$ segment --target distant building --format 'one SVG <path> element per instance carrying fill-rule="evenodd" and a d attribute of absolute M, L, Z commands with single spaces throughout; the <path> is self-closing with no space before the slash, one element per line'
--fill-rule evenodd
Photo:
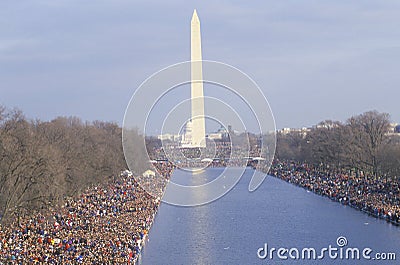
<path fill-rule="evenodd" d="M 388 133 L 387 131 L 386 135 L 391 136 L 399 136 L 400 132 L 400 124 L 395 123 L 391 123 L 388 129 Z"/>
<path fill-rule="evenodd" d="M 207 136 L 208 139 L 216 140 L 220 140 L 227 139 L 229 138 L 229 134 L 230 132 L 235 133 L 232 130 L 232 128 L 229 124 L 228 129 L 228 130 L 223 126 L 220 127 L 217 132 L 211 133 L 210 132 Z"/>
<path fill-rule="evenodd" d="M 163 135 L 158 135 L 158 137 L 157 138 L 162 141 L 166 141 L 168 140 L 174 142 L 179 141 L 181 140 L 181 136 L 178 134 L 161 134 Z"/>
<path fill-rule="evenodd" d="M 329 121 L 325 121 L 325 122 L 320 123 L 315 126 L 315 128 L 320 129 L 329 129 L 338 128 L 340 125 L 337 123 Z"/>
<path fill-rule="evenodd" d="M 209 139 L 216 140 L 221 140 L 222 138 L 222 134 L 220 133 L 211 133 L 207 135 L 208 140 Z"/>
<path fill-rule="evenodd" d="M 304 137 L 312 130 L 309 128 L 303 127 L 301 128 L 284 128 L 280 130 L 278 130 L 278 133 L 285 135 L 292 133 L 298 133 L 302 135 Z"/>
<path fill-rule="evenodd" d="M 282 128 L 282 129 L 278 131 L 280 133 L 284 135 L 291 133 L 291 131 L 294 129 L 288 128 Z"/>

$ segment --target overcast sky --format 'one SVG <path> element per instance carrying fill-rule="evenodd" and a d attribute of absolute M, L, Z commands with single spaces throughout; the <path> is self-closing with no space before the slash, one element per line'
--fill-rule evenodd
<path fill-rule="evenodd" d="M 203 45 L 203 59 L 225 62 L 242 70 L 256 81 L 266 96 L 272 108 L 278 128 L 311 126 L 325 119 L 344 120 L 351 116 L 375 109 L 381 112 L 388 112 L 394 122 L 400 122 L 400 0 L 382 0 L 288 1 L 139 1 L 117 0 L 108 1 L 54 0 L 21 1 L 2 0 L 0 4 L 0 103 L 8 107 L 18 107 L 30 118 L 49 120 L 59 116 L 78 116 L 85 120 L 98 120 L 115 121 L 121 125 L 125 109 L 133 92 L 149 75 L 169 65 L 190 59 L 190 22 L 193 9 L 197 9 L 201 21 Z"/>

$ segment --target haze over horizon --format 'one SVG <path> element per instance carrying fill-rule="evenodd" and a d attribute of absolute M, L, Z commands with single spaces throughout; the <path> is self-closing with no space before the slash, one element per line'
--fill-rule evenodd
<path fill-rule="evenodd" d="M 85 120 L 97 120 L 114 121 L 121 125 L 126 106 L 135 89 L 152 74 L 167 66 L 190 59 L 190 21 L 193 9 L 197 9 L 201 22 L 203 59 L 218 61 L 233 65 L 243 71 L 256 81 L 268 99 L 275 117 L 277 128 L 290 127 L 307 127 L 328 119 L 344 121 L 349 117 L 371 110 L 390 113 L 392 122 L 400 123 L 399 100 L 400 70 L 400 1 L 370 1 L 322 2 L 309 0 L 299 1 L 258 1 L 250 3 L 219 1 L 214 3 L 177 1 L 162 2 L 150 1 L 99 1 L 93 2 L 40 0 L 33 2 L 3 1 L 0 6 L 0 105 L 19 108 L 30 118 L 49 120 L 59 116 L 77 116 Z"/>

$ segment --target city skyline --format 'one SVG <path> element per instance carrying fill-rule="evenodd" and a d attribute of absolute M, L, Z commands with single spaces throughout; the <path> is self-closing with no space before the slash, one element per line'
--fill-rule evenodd
<path fill-rule="evenodd" d="M 85 120 L 99 120 L 114 121 L 121 124 L 125 108 L 133 92 L 149 75 L 171 64 L 189 60 L 188 23 L 193 9 L 197 9 L 203 20 L 204 59 L 226 62 L 246 72 L 256 81 L 266 95 L 276 119 L 277 128 L 293 128 L 310 127 L 325 119 L 344 121 L 351 116 L 375 109 L 390 114 L 394 123 L 400 123 L 400 115 L 397 110 L 398 87 L 400 82 L 396 72 L 400 65 L 400 37 L 397 32 L 400 21 L 397 15 L 400 5 L 397 1 L 381 2 L 377 1 L 336 3 L 317 3 L 310 1 L 292 4 L 271 1 L 248 4 L 221 2 L 213 4 L 176 1 L 166 4 L 160 3 L 155 9 L 153 3 L 141 2 L 131 3 L 126 1 L 77 4 L 69 1 L 41 1 L 36 3 L 2 3 L 0 11 L 3 22 L 0 28 L 0 78 L 3 82 L 0 86 L 1 99 L 0 104 L 21 109 L 29 118 L 47 120 L 60 116 L 77 116 Z M 152 34 L 157 29 L 158 35 Z"/>

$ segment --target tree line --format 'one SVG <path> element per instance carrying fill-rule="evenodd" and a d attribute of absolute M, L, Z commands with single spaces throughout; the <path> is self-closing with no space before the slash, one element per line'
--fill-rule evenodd
<path fill-rule="evenodd" d="M 90 185 L 103 183 L 111 180 L 113 175 L 118 174 L 126 165 L 122 150 L 121 135 L 123 130 L 115 123 L 98 121 L 90 122 L 84 122 L 80 119 L 75 117 L 59 117 L 51 121 L 28 120 L 19 109 L 9 110 L 0 105 L 0 222 L 4 222 L 16 213 L 29 212 L 57 204 L 66 196 L 74 196 Z"/>
<path fill-rule="evenodd" d="M 51 121 L 28 120 L 19 109 L 9 110 L 0 105 L 0 222 L 6 222 L 12 215 L 38 210 L 57 205 L 67 196 L 74 196 L 90 186 L 112 181 L 114 176 L 127 167 L 122 146 L 122 128 L 115 123 L 98 121 L 85 122 L 75 117 L 59 117 Z M 275 158 L 282 160 L 294 160 L 340 168 L 350 168 L 363 171 L 379 177 L 400 177 L 400 136 L 389 135 L 390 119 L 388 114 L 371 111 L 350 118 L 345 122 L 326 120 L 306 132 L 296 131 L 285 134 L 278 132 Z M 147 165 L 148 158 L 144 151 L 135 149 L 138 144 L 130 144 L 134 150 L 124 150 L 130 154 L 128 160 L 133 168 L 141 169 Z M 144 138 L 135 130 L 128 130 L 125 138 L 136 143 Z M 147 149 L 151 152 L 154 142 L 147 139 Z"/>
<path fill-rule="evenodd" d="M 290 132 L 286 134 L 282 133 L 277 133 L 277 146 L 276 157 L 285 160 L 290 160 L 303 161 L 314 164 L 322 164 L 338 168 L 349 168 L 363 171 L 378 177 L 396 177 L 400 176 L 400 134 L 397 135 L 390 132 L 390 116 L 386 113 L 380 113 L 376 111 L 369 111 L 362 114 L 351 117 L 345 122 L 327 120 L 320 123 L 307 132 L 301 131 Z"/>

